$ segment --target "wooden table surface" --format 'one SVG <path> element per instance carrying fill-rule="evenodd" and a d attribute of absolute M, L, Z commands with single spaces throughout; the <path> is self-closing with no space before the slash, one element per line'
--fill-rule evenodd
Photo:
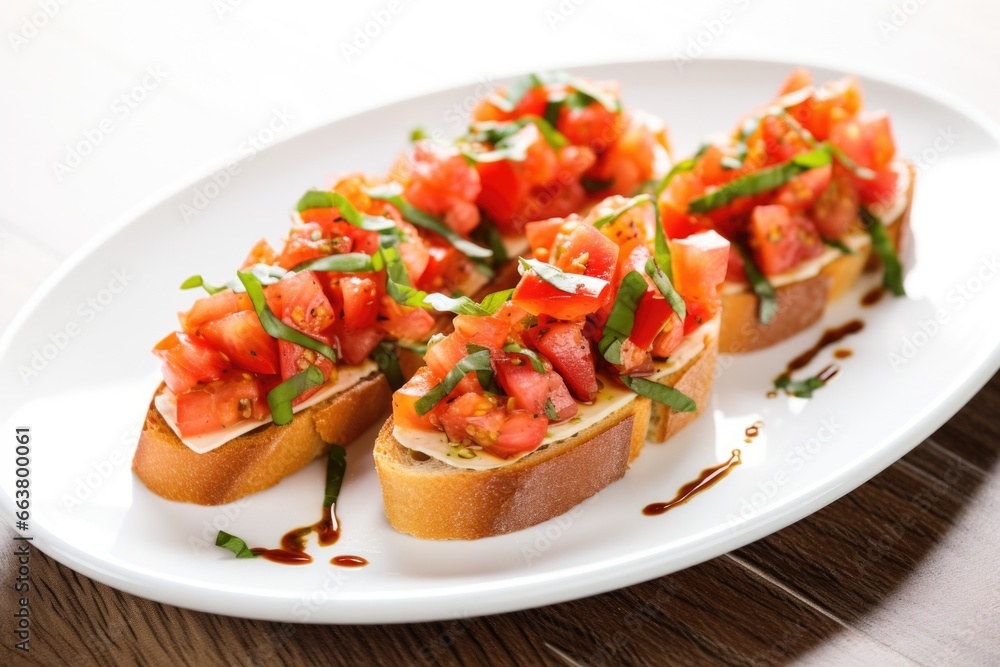
<path fill-rule="evenodd" d="M 8 632 L 4 633 L 0 663 L 56 665 L 129 664 L 173 665 L 422 664 L 460 665 L 781 664 L 793 661 L 837 665 L 1000 665 L 1000 540 L 996 531 L 1000 509 L 1000 374 L 957 415 L 912 452 L 866 484 L 813 515 L 749 546 L 680 572 L 611 593 L 539 609 L 457 621 L 387 626 L 312 626 L 229 618 L 156 603 L 104 586 L 61 565 L 36 550 L 32 558 L 32 638 L 29 656 L 15 650 Z M 9 548 L 0 556 L 0 581 L 12 586 L 18 565 Z M 0 618 L 10 619 L 17 601 L 10 591 L 0 596 Z M 12 544 L 13 531 L 5 525 L 5 543 Z"/>

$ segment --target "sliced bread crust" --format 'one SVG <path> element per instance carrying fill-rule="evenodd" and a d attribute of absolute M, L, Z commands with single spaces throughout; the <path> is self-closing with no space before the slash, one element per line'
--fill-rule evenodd
<path fill-rule="evenodd" d="M 230 502 L 273 486 L 328 451 L 331 444 L 347 445 L 388 412 L 391 402 L 391 390 L 383 374 L 375 373 L 346 390 L 296 414 L 290 424 L 278 427 L 268 424 L 238 437 L 214 450 L 201 454 L 194 452 L 180 440 L 153 404 L 149 407 L 133 461 L 132 469 L 140 480 L 153 492 L 167 499 L 204 505 L 216 505 Z M 161 385 L 157 395 L 165 388 Z"/>

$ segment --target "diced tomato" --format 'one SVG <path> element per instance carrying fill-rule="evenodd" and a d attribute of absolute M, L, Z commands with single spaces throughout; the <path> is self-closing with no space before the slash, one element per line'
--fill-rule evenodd
<path fill-rule="evenodd" d="M 747 282 L 745 270 L 745 263 L 735 246 L 731 246 L 729 252 L 726 275 L 726 280 L 733 282 Z"/>
<path fill-rule="evenodd" d="M 654 357 L 663 359 L 668 357 L 681 343 L 685 334 L 684 327 L 676 313 L 673 313 L 662 330 L 656 337 L 652 346 L 652 353 Z"/>
<path fill-rule="evenodd" d="M 634 243 L 644 243 L 654 231 L 655 217 L 651 207 L 644 205 L 629 209 L 617 217 L 613 222 L 604 225 L 599 229 L 604 235 L 621 248 L 630 247 Z M 618 207 L 628 201 L 623 198 L 616 197 L 605 201 L 600 206 L 593 208 L 587 219 L 592 219 L 596 215 L 606 215 L 612 207 L 605 205 L 609 202 L 615 202 Z"/>
<path fill-rule="evenodd" d="M 794 92 L 812 85 L 814 81 L 811 74 L 806 68 L 800 67 L 796 67 L 790 74 L 783 84 L 778 94 L 780 97 L 789 93 Z"/>
<path fill-rule="evenodd" d="M 766 275 L 775 275 L 788 270 L 804 260 L 817 256 L 823 252 L 823 244 L 812 222 L 804 218 L 791 215 L 785 207 L 776 205 L 755 207 L 751 220 L 751 245 L 760 268 Z"/>
<path fill-rule="evenodd" d="M 184 333 L 175 332 L 168 335 L 154 347 L 153 353 L 162 360 L 162 372 L 166 385 L 174 394 L 179 395 L 200 383 L 208 383 L 226 377 L 231 371 L 231 366 L 224 356 L 201 338 L 190 336 Z"/>
<path fill-rule="evenodd" d="M 789 107 L 787 112 L 817 139 L 823 141 L 830 137 L 831 128 L 834 124 L 849 118 L 858 112 L 862 105 L 862 96 L 859 82 L 853 77 L 846 77 L 840 80 L 828 82 L 817 89 L 813 89 L 802 101 Z"/>
<path fill-rule="evenodd" d="M 424 340 L 434 328 L 436 323 L 432 315 L 422 308 L 405 306 L 398 304 L 389 296 L 383 296 L 381 302 L 381 314 L 384 318 L 380 323 L 384 331 L 391 337 L 403 340 Z"/>
<path fill-rule="evenodd" d="M 564 224 L 572 221 L 559 217 L 530 222 L 525 225 L 524 231 L 536 258 L 542 261 L 549 261 L 549 255 L 556 238 Z"/>
<path fill-rule="evenodd" d="M 456 397 L 440 415 L 440 422 L 451 442 L 471 441 L 486 447 L 494 444 L 499 435 L 500 429 L 506 419 L 505 410 L 496 406 L 494 402 L 487 397 L 476 393 L 466 393 Z"/>
<path fill-rule="evenodd" d="M 360 364 L 364 359 L 368 357 L 378 344 L 383 340 L 385 336 L 381 329 L 377 326 L 348 331 L 343 328 L 340 322 L 333 327 L 333 333 L 336 342 L 336 346 L 340 356 L 345 363 L 352 365 Z"/>
<path fill-rule="evenodd" d="M 453 320 L 453 326 L 456 332 L 465 342 L 483 346 L 495 350 L 503 346 L 510 331 L 510 322 L 507 318 L 461 315 L 457 315 Z"/>
<path fill-rule="evenodd" d="M 829 140 L 858 164 L 869 169 L 878 170 L 889 164 L 895 155 L 895 146 L 889 118 L 886 112 L 867 112 L 835 124 L 831 128 Z"/>
<path fill-rule="evenodd" d="M 721 309 L 721 298 L 716 296 L 685 297 L 686 311 L 686 316 L 683 328 L 683 334 L 685 336 L 705 322 L 711 320 Z"/>
<path fill-rule="evenodd" d="M 547 374 L 549 382 L 549 398 L 552 402 L 557 416 L 555 420 L 557 422 L 572 418 L 578 413 L 579 407 L 575 400 L 571 396 L 567 387 L 562 377 L 557 373 L 550 371 Z"/>
<path fill-rule="evenodd" d="M 183 436 L 188 437 L 218 430 L 227 427 L 244 419 L 265 419 L 269 413 L 266 400 L 263 396 L 255 379 L 238 377 L 232 380 L 217 381 L 181 394 L 177 396 L 177 425 Z"/>
<path fill-rule="evenodd" d="M 436 428 L 432 418 L 438 410 L 444 406 L 443 402 L 438 404 L 433 411 L 429 412 L 422 416 L 417 414 L 414 405 L 417 401 L 425 395 L 439 383 L 439 379 L 435 378 L 429 368 L 421 367 L 404 385 L 393 394 L 393 420 L 396 425 L 428 430 L 432 430 Z"/>
<path fill-rule="evenodd" d="M 278 340 L 281 376 L 283 380 L 287 379 L 298 373 L 306 370 L 312 365 L 316 366 L 323 374 L 324 380 L 328 380 L 336 372 L 334 362 L 315 351 L 285 340 Z M 297 396 L 293 403 L 298 404 L 305 400 L 321 388 L 317 386 L 309 389 Z M 333 343 L 332 337 L 326 336 L 315 336 L 320 340 L 328 345 Z"/>
<path fill-rule="evenodd" d="M 222 352 L 235 364 L 244 370 L 264 374 L 276 374 L 279 370 L 277 341 L 264 330 L 256 313 L 252 311 L 240 311 L 202 325 L 200 329 L 202 336 L 216 349 Z"/>
<path fill-rule="evenodd" d="M 431 370 L 435 377 L 442 378 L 464 358 L 468 355 L 467 347 L 467 341 L 460 336 L 452 334 L 447 336 L 429 347 L 424 356 L 424 361 Z"/>
<path fill-rule="evenodd" d="M 897 194 L 899 174 L 890 166 L 875 173 L 875 178 L 870 180 L 856 179 L 854 181 L 860 201 L 866 204 L 881 204 L 887 206 L 891 205 Z"/>
<path fill-rule="evenodd" d="M 332 325 L 335 319 L 334 310 L 323 290 L 317 274 L 311 271 L 303 271 L 286 277 L 265 288 L 265 295 L 268 306 L 285 323 L 309 335 L 320 333 Z"/>
<path fill-rule="evenodd" d="M 649 290 L 643 296 L 636 311 L 634 323 L 630 339 L 635 346 L 643 350 L 649 350 L 657 336 L 672 316 L 676 317 L 671 306 L 657 290 Z"/>
<path fill-rule="evenodd" d="M 489 97 L 484 98 L 473 110 L 471 116 L 475 122 L 491 121 L 505 121 L 528 115 L 543 116 L 550 92 L 543 86 L 536 86 L 525 92 L 512 111 L 502 111 L 491 102 Z M 503 95 L 504 91 L 497 93 Z"/>
<path fill-rule="evenodd" d="M 584 338 L 582 325 L 566 322 L 553 322 L 543 325 L 539 325 L 527 330 L 526 335 L 534 347 L 552 363 L 555 369 L 564 380 L 571 394 L 580 401 L 589 402 L 595 400 L 598 390 L 595 365 L 590 343 Z"/>
<path fill-rule="evenodd" d="M 561 107 L 557 128 L 573 145 L 588 146 L 600 152 L 619 138 L 623 132 L 624 124 L 622 113 L 610 111 L 595 100 L 588 105 L 581 107 L 565 104 Z"/>
<path fill-rule="evenodd" d="M 357 252 L 372 255 L 376 253 L 380 246 L 380 238 L 378 232 L 362 229 L 344 221 L 331 222 L 328 232 L 333 242 L 333 252 L 328 254 L 348 252 Z M 343 239 L 348 239 L 350 242 L 349 246 L 344 245 Z M 350 250 L 343 250 L 346 246 Z"/>
<path fill-rule="evenodd" d="M 658 200 L 662 222 L 667 238 L 681 238 L 705 229 L 705 225 L 699 222 L 697 217 L 688 213 L 688 205 L 691 200 L 700 196 L 704 193 L 705 187 L 697 176 L 690 172 L 675 174 Z"/>
<path fill-rule="evenodd" d="M 774 203 L 783 205 L 791 211 L 802 211 L 811 207 L 830 184 L 832 173 L 832 164 L 823 166 L 808 170 L 791 179 L 777 190 L 774 199 Z"/>
<path fill-rule="evenodd" d="M 261 238 L 253 247 L 241 265 L 242 269 L 249 268 L 257 264 L 263 264 L 272 265 L 276 263 L 278 256 L 276 252 L 267 240 Z"/>
<path fill-rule="evenodd" d="M 534 414 L 528 411 L 517 410 L 507 413 L 507 419 L 502 425 L 496 442 L 490 446 L 484 445 L 487 450 L 500 457 L 507 457 L 535 450 L 541 445 L 548 427 L 549 421 L 544 414 Z"/>
<path fill-rule="evenodd" d="M 427 245 L 414 226 L 402 220 L 396 223 L 398 227 L 409 239 L 398 244 L 399 253 L 406 270 L 411 284 L 418 284 L 430 263 L 430 252 Z"/>
<path fill-rule="evenodd" d="M 591 226 L 582 224 L 576 226 L 568 235 L 558 234 L 554 246 L 552 263 L 565 272 L 585 275 L 610 281 L 614 274 L 618 259 L 619 251 L 618 245 L 599 230 Z"/>
<path fill-rule="evenodd" d="M 197 335 L 199 327 L 208 322 L 219 319 L 242 310 L 250 310 L 252 306 L 245 294 L 236 295 L 230 288 L 209 296 L 198 299 L 186 313 L 179 313 L 179 319 L 183 330 L 190 335 Z"/>
<path fill-rule="evenodd" d="M 574 294 L 567 293 L 544 281 L 532 272 L 523 275 L 511 298 L 515 304 L 534 315 L 547 314 L 558 319 L 567 320 L 577 319 L 597 311 L 606 303 L 611 292 L 610 283 L 604 281 L 600 290 L 594 289 Z"/>
<path fill-rule="evenodd" d="M 481 182 L 481 191 L 475 203 L 489 216 L 503 235 L 515 235 L 520 233 L 525 221 L 516 217 L 529 193 L 528 185 L 521 177 L 514 164 L 506 160 L 476 164 Z"/>
<path fill-rule="evenodd" d="M 729 255 L 730 242 L 714 231 L 706 231 L 681 239 L 669 241 L 672 261 L 673 285 L 683 296 L 714 296 L 718 285 L 725 280 Z"/>
<path fill-rule="evenodd" d="M 551 182 L 556 178 L 558 167 L 558 156 L 552 147 L 545 139 L 535 123 L 527 123 L 511 139 L 512 143 L 523 143 L 526 147 L 524 159 L 517 163 L 523 178 L 529 186 L 542 186 Z"/>
<path fill-rule="evenodd" d="M 427 140 L 416 142 L 406 158 L 409 168 L 409 178 L 404 191 L 405 198 L 414 206 L 432 214 L 445 216 L 445 222 L 458 233 L 466 235 L 479 224 L 479 212 L 471 203 L 475 201 L 481 190 L 479 174 L 454 147 Z"/>
<path fill-rule="evenodd" d="M 810 214 L 810 218 L 814 221 L 819 232 L 823 236 L 830 239 L 840 239 L 855 224 L 858 218 L 858 207 L 860 202 L 858 190 L 854 187 L 852 177 L 845 169 L 834 169 L 832 178 L 828 186 L 819 196 Z"/>
<path fill-rule="evenodd" d="M 379 296 L 375 283 L 372 279 L 365 277 L 348 276 L 339 281 L 343 302 L 343 319 L 345 327 L 349 330 L 353 330 L 371 327 L 376 323 L 379 307 L 378 302 Z"/>
<path fill-rule="evenodd" d="M 550 393 L 549 380 L 545 372 L 541 373 L 534 369 L 527 359 L 521 355 L 499 356 L 494 355 L 492 362 L 493 367 L 496 373 L 497 382 L 507 395 L 515 399 L 517 407 L 536 414 L 544 412 L 546 401 Z"/>
<path fill-rule="evenodd" d="M 628 375 L 639 376 L 648 375 L 653 369 L 652 360 L 652 356 L 648 349 L 638 347 L 631 339 L 627 339 L 621 344 L 620 354 L 621 362 L 613 365 L 615 370 L 618 375 Z"/>

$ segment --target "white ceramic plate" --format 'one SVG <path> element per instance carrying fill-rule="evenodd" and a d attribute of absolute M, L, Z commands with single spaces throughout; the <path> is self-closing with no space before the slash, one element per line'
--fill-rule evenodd
<path fill-rule="evenodd" d="M 22 312 L 0 343 L 4 454 L 0 459 L 3 517 L 13 523 L 14 428 L 32 427 L 30 532 L 36 546 L 71 568 L 122 590 L 179 606 L 231 615 L 299 622 L 356 623 L 418 621 L 501 612 L 587 596 L 667 574 L 742 546 L 809 514 L 862 484 L 922 441 L 961 407 L 1000 366 L 1000 330 L 995 323 L 1000 291 L 996 260 L 1000 234 L 991 200 L 1000 166 L 1000 134 L 984 117 L 940 92 L 868 78 L 864 82 L 869 107 L 890 109 L 901 153 L 921 161 L 912 221 L 917 244 L 907 259 L 907 299 L 887 299 L 876 308 L 860 309 L 858 296 L 875 282 L 873 276 L 828 311 L 825 321 L 773 350 L 722 361 L 708 413 L 665 446 L 648 446 L 627 476 L 565 516 L 517 534 L 473 542 L 427 543 L 394 532 L 385 521 L 370 451 L 374 430 L 352 445 L 340 505 L 344 537 L 332 548 L 310 547 L 317 561 L 301 568 L 235 558 L 210 544 L 220 527 L 256 545 L 275 546 L 285 530 L 317 520 L 323 489 L 323 464 L 315 463 L 276 487 L 226 507 L 200 507 L 167 502 L 151 494 L 128 470 L 135 439 L 159 373 L 149 348 L 175 325 L 174 315 L 194 298 L 175 286 L 192 272 L 225 278 L 256 239 L 285 232 L 288 209 L 302 192 L 336 169 L 385 170 L 412 125 L 447 128 L 449 108 L 472 100 L 473 88 L 452 90 L 381 108 L 303 133 L 255 156 L 221 189 L 198 180 L 113 228 L 60 269 Z M 787 64 L 705 60 L 680 70 L 671 62 L 612 65 L 580 69 L 581 75 L 622 80 L 626 102 L 666 117 L 680 155 L 693 149 L 704 134 L 731 126 L 739 115 L 772 95 L 791 67 Z M 791 357 L 812 344 L 822 328 L 861 316 L 865 330 L 844 343 L 854 351 L 839 376 L 812 400 L 764 397 L 771 379 Z M 670 499 L 681 484 L 729 456 L 733 448 L 743 449 L 743 464 L 718 486 L 660 517 L 641 514 L 646 503 Z M 337 554 L 360 554 L 372 564 L 351 571 L 326 564 Z M 758 419 L 765 423 L 761 437 L 745 446 L 742 431 Z M 35 363 L 38 373 L 24 381 L 18 368 Z M 203 208 L 185 222 L 181 204 Z M 815 69 L 820 80 L 838 73 Z M 831 360 L 828 349 L 813 368 Z"/>

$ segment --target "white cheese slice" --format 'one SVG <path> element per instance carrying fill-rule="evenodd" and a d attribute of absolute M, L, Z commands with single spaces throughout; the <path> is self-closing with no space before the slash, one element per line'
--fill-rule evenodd
<path fill-rule="evenodd" d="M 176 396 L 167 388 L 155 398 L 154 404 L 179 439 L 193 451 L 202 455 L 217 448 L 235 438 L 273 421 L 270 417 L 264 420 L 246 419 L 220 430 L 185 438 L 180 433 L 177 423 L 177 411 Z M 378 368 L 374 361 L 367 359 L 362 364 L 354 366 L 338 366 L 338 375 L 336 381 L 328 383 L 302 403 L 293 407 L 293 412 L 300 412 L 352 387 L 362 379 L 376 372 Z"/>
<path fill-rule="evenodd" d="M 476 470 L 488 470 L 512 464 L 537 450 L 506 458 L 497 457 L 484 450 L 464 450 L 475 455 L 471 458 L 463 458 L 457 454 L 463 448 L 450 442 L 443 432 L 403 427 L 396 425 L 392 434 L 405 447 L 457 468 Z M 550 424 L 540 448 L 568 439 L 606 418 L 636 398 L 635 392 L 604 379 L 602 388 L 594 402 L 590 404 L 578 403 L 579 411 L 574 418 L 558 423 Z M 656 363 L 654 372 L 648 379 L 656 380 L 676 372 L 704 350 L 706 339 L 718 339 L 720 320 L 718 315 L 689 334 L 667 360 Z"/>
<path fill-rule="evenodd" d="M 871 206 L 871 212 L 888 227 L 895 223 L 907 205 L 907 194 L 910 183 L 910 173 L 905 163 L 898 161 L 892 165 L 899 176 L 896 196 L 890 204 L 877 203 Z M 823 254 L 803 262 L 790 270 L 767 278 L 773 286 L 778 287 L 806 280 L 819 274 L 823 267 L 832 262 L 842 255 L 841 251 L 828 247 Z M 856 252 L 869 246 L 871 242 L 868 234 L 854 234 L 844 238 L 844 244 Z M 722 294 L 731 294 L 745 292 L 748 288 L 746 283 L 726 281 L 720 290 Z"/>

